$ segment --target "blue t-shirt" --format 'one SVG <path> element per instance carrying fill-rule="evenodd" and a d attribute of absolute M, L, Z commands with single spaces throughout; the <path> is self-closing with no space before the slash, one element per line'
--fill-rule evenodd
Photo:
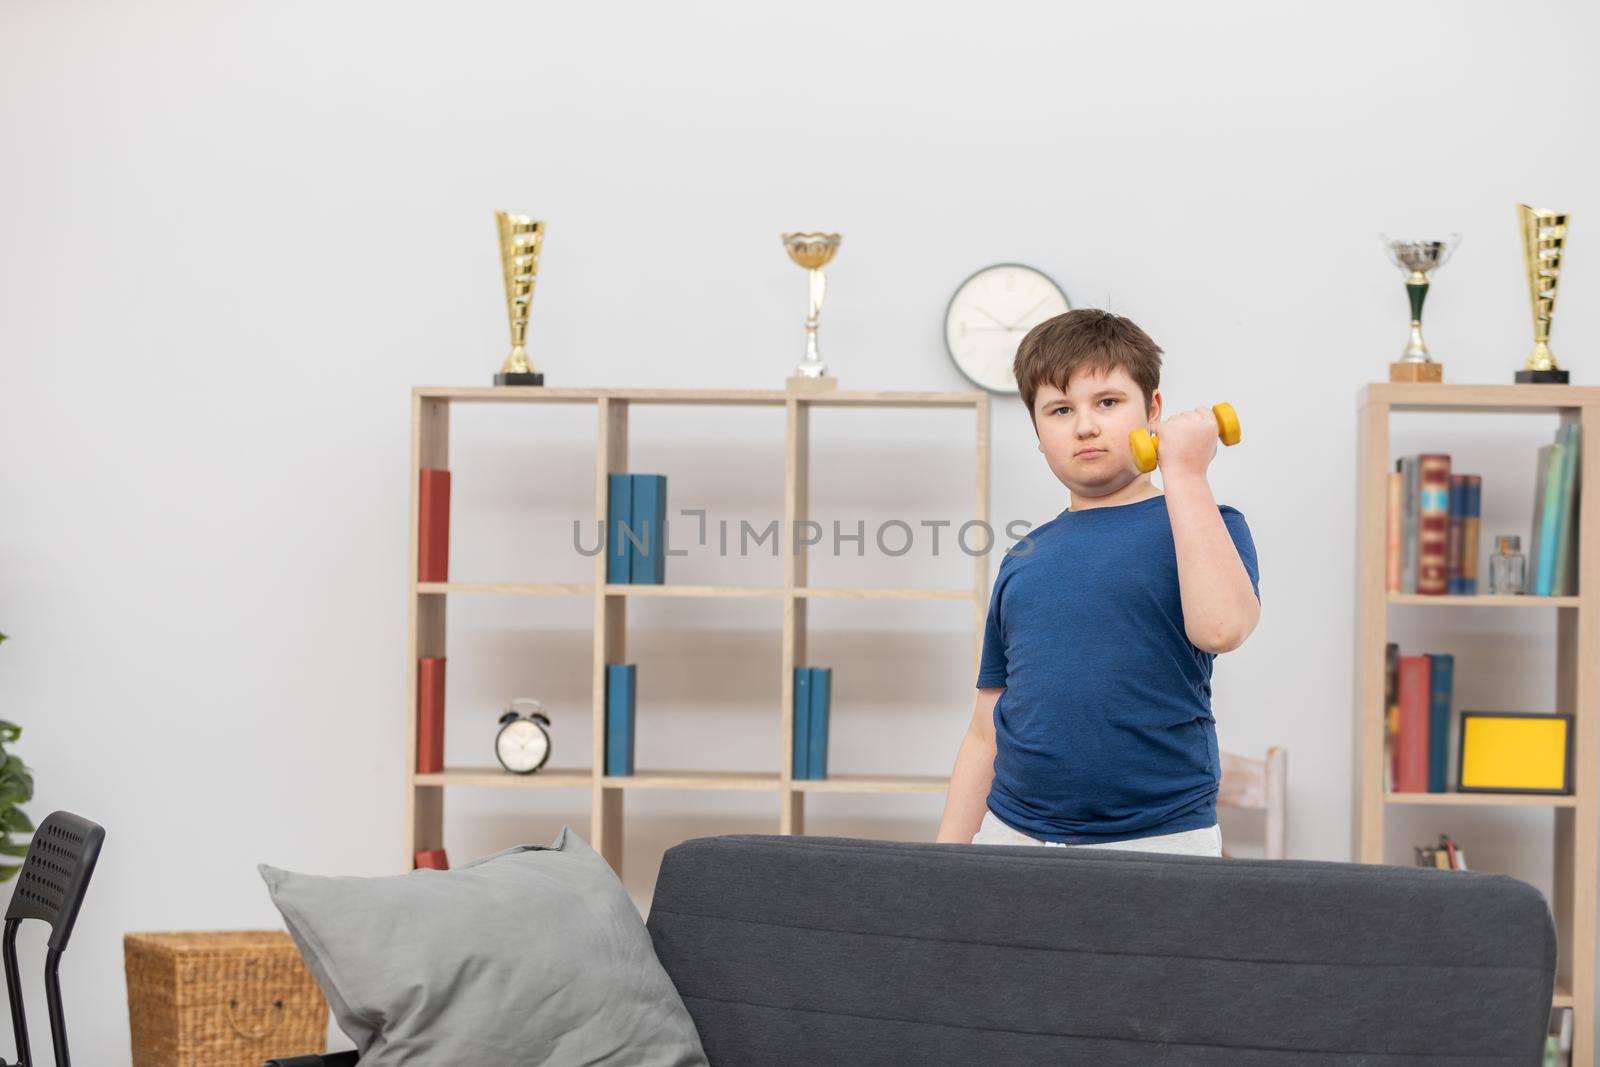
<path fill-rule="evenodd" d="M 996 752 L 988 809 L 1009 826 L 1037 839 L 1074 844 L 1126 840 L 1213 826 L 1220 769 L 1210 687 L 1214 654 L 1197 649 L 1185 632 L 1175 547 L 1164 495 L 1136 503 L 1064 512 L 1029 532 L 1001 561 L 991 596 L 976 687 L 1005 687 L 994 709 Z M 1219 509 L 1259 598 L 1256 552 L 1243 514 L 1224 504 Z"/>

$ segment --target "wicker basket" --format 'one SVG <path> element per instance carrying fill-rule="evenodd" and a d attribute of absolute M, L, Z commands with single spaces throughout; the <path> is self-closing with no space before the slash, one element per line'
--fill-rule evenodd
<path fill-rule="evenodd" d="M 282 931 L 127 933 L 124 942 L 133 1067 L 259 1067 L 266 1059 L 325 1051 L 328 1022 L 327 1003 L 288 934 Z"/>

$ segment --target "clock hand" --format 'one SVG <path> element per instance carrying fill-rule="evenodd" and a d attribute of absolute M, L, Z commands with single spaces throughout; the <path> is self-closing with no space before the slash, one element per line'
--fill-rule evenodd
<path fill-rule="evenodd" d="M 1013 329 L 1019 328 L 1019 324 L 1049 299 L 1048 295 L 1043 297 L 1026 311 L 1020 315 L 1010 328 Z"/>
<path fill-rule="evenodd" d="M 1009 328 L 1006 324 L 1002 322 L 996 317 L 981 307 L 974 304 L 970 306 L 975 310 L 984 315 L 999 326 L 1003 328 Z"/>

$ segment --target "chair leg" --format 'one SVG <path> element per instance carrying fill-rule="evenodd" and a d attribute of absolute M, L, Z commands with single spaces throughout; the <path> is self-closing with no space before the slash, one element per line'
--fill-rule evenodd
<path fill-rule="evenodd" d="M 12 1019 L 17 1055 L 17 1067 L 28 1067 L 32 1063 L 16 950 L 16 932 L 20 923 L 19 919 L 6 920 L 3 941 L 3 954 L 5 978 Z"/>
<path fill-rule="evenodd" d="M 65 1024 L 61 1000 L 58 972 L 61 952 L 51 947 L 47 952 L 45 971 L 45 980 L 47 1000 L 56 1067 L 70 1067 Z"/>

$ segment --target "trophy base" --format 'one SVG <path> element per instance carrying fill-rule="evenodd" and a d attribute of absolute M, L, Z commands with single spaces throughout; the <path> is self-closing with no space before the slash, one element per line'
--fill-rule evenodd
<path fill-rule="evenodd" d="M 790 395 L 809 396 L 824 394 L 836 390 L 838 383 L 837 378 L 829 376 L 811 377 L 799 375 L 795 375 L 786 379 L 786 389 Z"/>
<path fill-rule="evenodd" d="M 544 382 L 544 376 L 542 372 L 497 372 L 494 376 L 494 386 L 542 386 Z"/>
<path fill-rule="evenodd" d="M 1519 370 L 1515 372 L 1514 379 L 1517 384 L 1569 384 L 1569 372 L 1564 369 L 1549 369 L 1545 370 Z"/>
<path fill-rule="evenodd" d="M 1442 382 L 1442 363 L 1431 362 L 1398 362 L 1389 364 L 1389 382 Z"/>

